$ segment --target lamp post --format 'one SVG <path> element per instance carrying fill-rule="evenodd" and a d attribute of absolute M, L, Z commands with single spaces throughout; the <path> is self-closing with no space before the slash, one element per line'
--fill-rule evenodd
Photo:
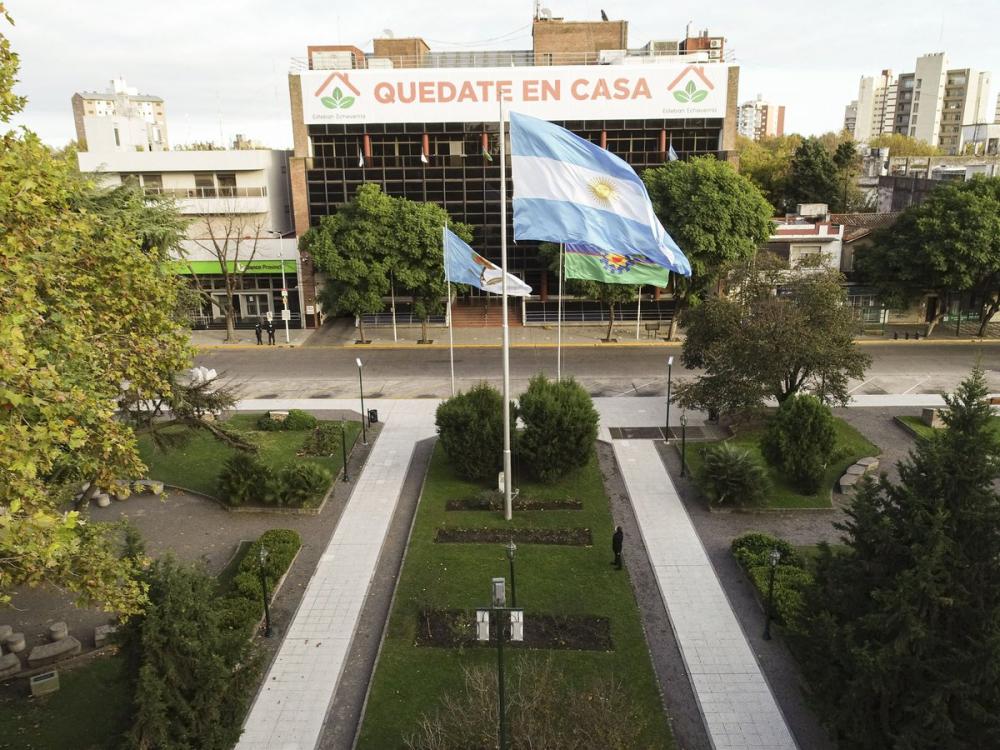
<path fill-rule="evenodd" d="M 682 477 L 685 477 L 687 473 L 686 464 L 686 427 L 687 425 L 686 410 L 682 412 L 680 420 L 682 432 L 682 464 L 680 473 Z"/>
<path fill-rule="evenodd" d="M 511 582 L 511 606 L 516 608 L 517 604 L 516 599 L 515 569 L 514 564 L 517 547 L 511 538 L 506 548 L 506 553 L 509 561 L 509 565 Z"/>
<path fill-rule="evenodd" d="M 262 544 L 259 549 L 259 569 L 265 616 L 265 624 L 264 637 L 271 637 L 272 633 L 266 577 L 265 570 L 265 564 L 267 559 L 268 553 L 267 549 Z"/>
<path fill-rule="evenodd" d="M 665 438 L 666 443 L 670 443 L 670 427 L 669 423 L 671 400 L 672 372 L 673 357 L 672 355 L 668 357 L 668 379 L 667 390 L 666 413 Z"/>
<path fill-rule="evenodd" d="M 363 433 L 363 444 L 367 446 L 366 419 L 364 403 L 363 389 L 362 362 L 360 358 L 356 358 L 356 363 L 358 368 L 359 378 L 359 386 L 361 405 L 361 410 Z"/>
<path fill-rule="evenodd" d="M 349 482 L 347 454 L 346 449 L 346 432 L 345 421 L 342 417 L 341 422 L 342 453 L 343 473 L 342 481 Z"/>
<path fill-rule="evenodd" d="M 288 292 L 285 275 L 283 252 L 283 233 L 276 230 L 267 230 L 268 232 L 277 236 L 279 240 L 279 263 L 281 270 L 282 288 L 283 318 L 286 336 L 286 344 L 290 343 L 288 307 Z"/>
<path fill-rule="evenodd" d="M 493 592 L 493 615 L 497 628 L 498 668 L 498 692 L 499 714 L 499 725 L 498 729 L 500 750 L 507 750 L 506 703 L 504 672 L 504 662 L 503 649 L 505 624 L 502 614 L 506 609 L 505 583 L 503 578 L 494 578 L 492 582 Z"/>
<path fill-rule="evenodd" d="M 477 640 L 487 643 L 491 638 L 491 624 L 495 624 L 495 631 L 497 646 L 498 670 L 498 703 L 499 707 L 498 736 L 500 750 L 508 750 L 507 711 L 504 672 L 504 658 L 503 654 L 504 642 L 508 636 L 507 625 L 509 621 L 509 637 L 512 642 L 522 642 L 524 638 L 524 624 L 523 611 L 513 606 L 508 607 L 506 603 L 506 583 L 503 577 L 494 577 L 491 582 L 491 602 L 489 608 L 478 608 L 476 614 L 476 624 Z M 512 541 L 507 547 L 512 572 L 515 546 Z"/>
<path fill-rule="evenodd" d="M 770 553 L 769 558 L 769 563 L 770 567 L 769 576 L 766 619 L 765 628 L 763 636 L 764 640 L 771 640 L 771 635 L 770 628 L 773 615 L 773 595 L 775 574 L 777 566 L 780 560 L 781 554 L 778 549 L 774 548 Z"/>

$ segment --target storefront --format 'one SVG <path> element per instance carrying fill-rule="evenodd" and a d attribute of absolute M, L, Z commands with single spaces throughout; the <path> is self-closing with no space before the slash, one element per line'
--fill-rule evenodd
<path fill-rule="evenodd" d="M 263 321 L 270 319 L 280 324 L 287 304 L 290 327 L 302 327 L 302 311 L 296 261 L 256 260 L 248 263 L 228 263 L 230 280 L 233 287 L 233 304 L 237 328 L 252 328 L 258 320 Z M 193 328 L 224 328 L 227 304 L 226 275 L 218 261 L 179 261 L 178 274 L 187 277 L 198 298 L 190 317 Z"/>

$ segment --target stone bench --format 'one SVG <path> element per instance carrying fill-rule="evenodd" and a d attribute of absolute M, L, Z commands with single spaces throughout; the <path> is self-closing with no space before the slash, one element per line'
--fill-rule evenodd
<path fill-rule="evenodd" d="M 68 627 L 65 622 L 55 622 L 49 626 L 48 633 L 50 641 L 58 641 L 66 638 L 69 634 Z"/>
<path fill-rule="evenodd" d="M 0 644 L 2 644 L 5 638 L 13 633 L 13 628 L 9 625 L 0 625 Z"/>
<path fill-rule="evenodd" d="M 841 493 L 843 493 L 855 487 L 862 477 L 862 474 L 857 474 L 845 473 L 840 479 L 838 483 L 838 488 Z"/>
<path fill-rule="evenodd" d="M 100 648 L 106 645 L 111 635 L 116 632 L 116 626 L 106 624 L 95 627 L 94 638 L 96 647 Z"/>
<path fill-rule="evenodd" d="M 73 636 L 67 636 L 66 638 L 35 647 L 31 651 L 28 657 L 28 665 L 32 668 L 49 664 L 80 653 L 82 644 Z"/>
<path fill-rule="evenodd" d="M 865 467 L 866 472 L 873 472 L 877 470 L 879 466 L 879 459 L 876 457 L 865 457 L 858 460 L 855 464 Z"/>
<path fill-rule="evenodd" d="M 19 657 L 13 653 L 10 653 L 0 656 L 0 680 L 12 676 L 21 670 L 21 663 Z"/>
<path fill-rule="evenodd" d="M 3 646 L 9 651 L 13 653 L 18 653 L 24 650 L 26 646 L 25 637 L 23 633 L 10 633 L 2 639 Z"/>

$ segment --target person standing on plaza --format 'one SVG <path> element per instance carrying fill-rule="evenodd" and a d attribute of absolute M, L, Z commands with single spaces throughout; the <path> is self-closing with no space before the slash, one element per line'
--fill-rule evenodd
<path fill-rule="evenodd" d="M 266 326 L 268 337 L 268 345 L 275 345 L 275 327 L 273 321 L 268 320 Z"/>
<path fill-rule="evenodd" d="M 255 325 L 255 331 L 256 341 L 257 345 L 262 345 L 262 326 L 259 318 Z"/>
<path fill-rule="evenodd" d="M 622 568 L 622 554 L 624 533 L 621 526 L 617 526 L 612 538 L 612 548 L 614 555 L 614 560 L 611 564 L 615 565 L 616 569 L 621 570 Z"/>

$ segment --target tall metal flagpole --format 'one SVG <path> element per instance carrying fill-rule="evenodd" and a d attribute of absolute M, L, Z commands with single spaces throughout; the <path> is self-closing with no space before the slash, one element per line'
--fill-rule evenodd
<path fill-rule="evenodd" d="M 563 277 L 564 273 L 563 264 L 563 251 L 564 245 L 560 242 L 559 249 L 559 262 L 558 267 L 559 271 L 558 290 L 557 313 L 557 382 L 561 382 L 561 330 L 562 316 L 563 294 Z"/>
<path fill-rule="evenodd" d="M 506 520 L 512 520 L 512 474 L 511 451 L 510 410 L 510 377 L 509 354 L 507 257 L 507 219 L 506 152 L 503 99 L 501 95 L 500 103 L 499 121 L 501 200 L 501 258 L 502 280 L 502 320 L 503 340 L 502 351 L 503 373 L 503 431 L 504 511 Z"/>
<path fill-rule="evenodd" d="M 394 342 L 398 341 L 397 336 L 396 311 L 394 288 L 394 275 L 390 273 L 391 286 L 392 318 Z"/>
<path fill-rule="evenodd" d="M 447 221 L 442 234 L 447 296 L 447 315 L 449 334 L 449 343 L 451 386 L 452 396 L 456 396 L 456 388 L 454 364 L 453 339 L 453 325 L 451 305 L 451 296 L 450 278 L 448 262 L 447 227 Z"/>

